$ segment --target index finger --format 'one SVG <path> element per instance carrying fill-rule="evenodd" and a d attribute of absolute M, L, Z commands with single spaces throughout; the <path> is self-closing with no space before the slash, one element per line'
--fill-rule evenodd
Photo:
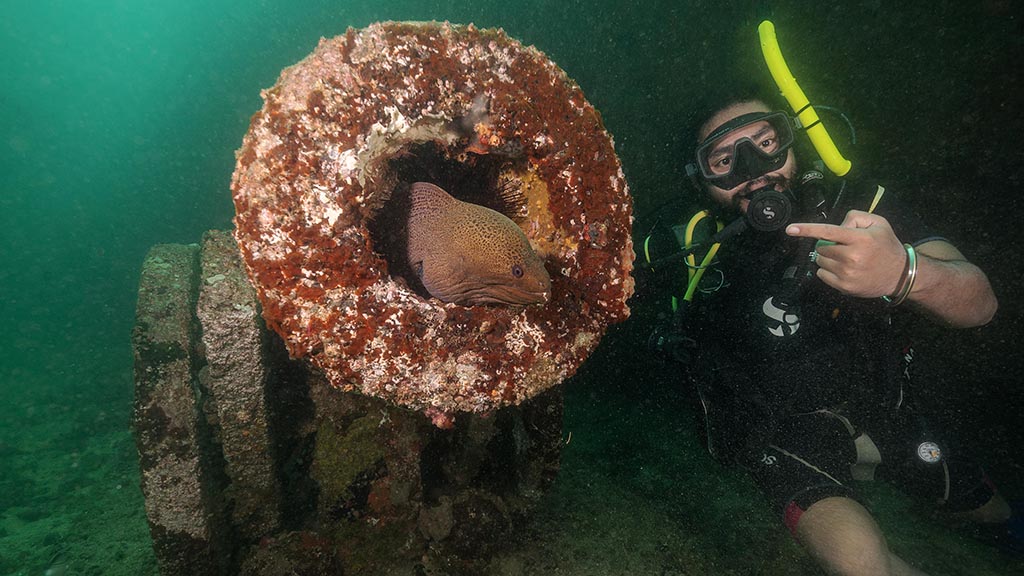
<path fill-rule="evenodd" d="M 786 233 L 791 236 L 816 238 L 841 244 L 849 244 L 854 242 L 857 237 L 858 233 L 856 228 L 849 228 L 830 224 L 810 223 L 796 223 L 789 225 L 786 229 Z"/>

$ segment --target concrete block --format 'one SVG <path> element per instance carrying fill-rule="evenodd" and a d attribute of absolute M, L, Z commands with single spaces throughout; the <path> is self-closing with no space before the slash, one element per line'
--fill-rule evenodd
<path fill-rule="evenodd" d="M 224 574 L 230 554 L 224 539 L 223 508 L 217 475 L 209 449 L 209 433 L 197 405 L 197 383 L 195 377 L 196 352 L 193 345 L 197 328 L 194 317 L 198 271 L 198 246 L 158 245 L 151 249 L 145 260 L 140 281 L 136 323 L 132 336 L 136 382 L 133 427 L 140 459 L 141 482 L 154 547 L 162 574 Z"/>
<path fill-rule="evenodd" d="M 228 494 L 233 525 L 245 539 L 255 539 L 278 529 L 280 517 L 279 483 L 275 474 L 269 426 L 266 388 L 269 370 L 264 352 L 266 335 L 255 293 L 243 269 L 236 242 L 229 232 L 211 231 L 204 235 L 201 251 L 199 293 L 196 313 L 201 329 L 202 350 L 206 363 L 200 372 L 200 382 L 209 396 L 209 420 L 224 459 L 225 472 L 230 482 Z"/>

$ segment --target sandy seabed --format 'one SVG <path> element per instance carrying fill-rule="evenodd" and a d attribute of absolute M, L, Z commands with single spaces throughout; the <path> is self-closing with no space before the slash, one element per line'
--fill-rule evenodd
<path fill-rule="evenodd" d="M 553 575 L 810 575 L 819 573 L 773 516 L 743 473 L 716 465 L 697 442 L 691 407 L 668 366 L 654 364 L 639 402 L 631 369 L 604 345 L 566 386 L 565 435 L 573 434 L 564 449 L 560 476 L 523 532 L 490 562 L 489 574 L 500 576 Z M 4 374 L 3 389 L 22 391 L 0 410 L 0 575 L 157 575 L 140 491 L 134 442 L 128 426 L 132 393 L 131 370 L 126 366 L 91 366 L 87 373 L 105 375 L 74 384 L 51 374 L 16 371 Z M 864 494 L 898 555 L 932 574 L 985 576 L 1020 573 L 1024 563 L 933 521 L 906 498 L 883 484 L 865 485 Z M 95 391 L 67 396 L 69 388 Z"/>

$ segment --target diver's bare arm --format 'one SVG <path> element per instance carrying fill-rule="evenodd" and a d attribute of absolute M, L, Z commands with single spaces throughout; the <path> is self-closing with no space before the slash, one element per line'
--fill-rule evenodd
<path fill-rule="evenodd" d="M 917 247 L 918 261 L 917 279 L 907 300 L 927 315 L 955 327 L 964 328 L 983 325 L 992 319 L 998 305 L 987 276 L 981 269 L 969 262 L 957 248 L 945 241 L 931 241 Z"/>

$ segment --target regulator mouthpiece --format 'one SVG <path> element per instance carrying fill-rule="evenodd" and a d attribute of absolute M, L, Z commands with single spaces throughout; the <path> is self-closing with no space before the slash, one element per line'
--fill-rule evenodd
<path fill-rule="evenodd" d="M 746 221 L 752 229 L 762 232 L 773 232 L 781 229 L 790 223 L 793 210 L 793 203 L 789 196 L 770 187 L 766 187 L 754 192 L 751 198 L 745 214 Z"/>

